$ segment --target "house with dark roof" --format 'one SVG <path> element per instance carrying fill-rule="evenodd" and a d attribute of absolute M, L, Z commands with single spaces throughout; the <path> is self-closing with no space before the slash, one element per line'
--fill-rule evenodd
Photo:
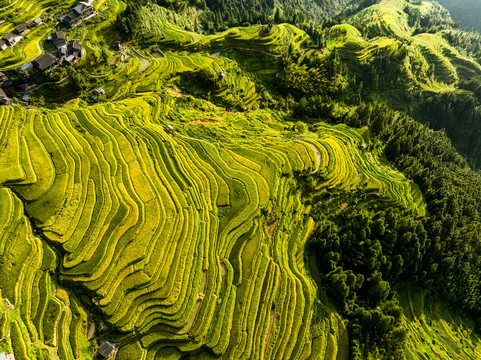
<path fill-rule="evenodd" d="M 68 53 L 69 55 L 73 55 L 77 58 L 80 58 L 82 55 L 82 45 L 76 40 L 72 40 L 68 42 Z"/>
<path fill-rule="evenodd" d="M 0 105 L 11 105 L 11 99 L 7 97 L 3 89 L 0 88 Z"/>
<path fill-rule="evenodd" d="M 52 69 L 58 66 L 58 59 L 54 56 L 51 54 L 47 53 L 39 57 L 33 61 L 32 62 L 34 68 L 41 71 L 47 71 Z"/>
<path fill-rule="evenodd" d="M 14 46 L 16 42 L 16 38 L 14 34 L 12 33 L 6 33 L 2 39 L 3 40 L 10 46 Z"/>
<path fill-rule="evenodd" d="M 28 32 L 29 31 L 28 26 L 29 25 L 25 22 L 23 22 L 15 27 L 15 32 L 16 30 L 17 34 L 22 35 Z"/>
<path fill-rule="evenodd" d="M 50 39 L 55 47 L 58 49 L 63 46 L 66 46 L 68 38 L 67 37 L 62 31 L 58 31 L 58 32 L 53 33 L 50 38 Z"/>
<path fill-rule="evenodd" d="M 62 19 L 68 26 L 73 27 L 77 26 L 84 21 L 90 19 L 98 14 L 92 5 L 86 2 L 80 1 L 82 2 L 77 3 L 75 7 Z"/>
<path fill-rule="evenodd" d="M 1 39 L 0 42 L 0 51 L 6 50 L 8 46 L 8 45 L 4 39 Z"/>
<path fill-rule="evenodd" d="M 101 346 L 99 350 L 97 352 L 96 356 L 101 358 L 103 359 L 107 359 L 114 355 L 114 354 L 117 349 L 115 345 L 107 341 L 104 341 Z"/>

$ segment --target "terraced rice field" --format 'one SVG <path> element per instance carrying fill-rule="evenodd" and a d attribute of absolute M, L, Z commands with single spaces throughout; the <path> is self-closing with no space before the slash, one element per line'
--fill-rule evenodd
<path fill-rule="evenodd" d="M 57 255 L 48 245 L 33 234 L 29 221 L 25 215 L 23 205 L 19 198 L 7 188 L 0 188 L 0 195 L 0 310 L 0 334 L 2 351 L 15 354 L 17 359 L 82 359 L 91 352 L 86 333 L 87 325 L 87 313 L 80 307 L 77 299 L 55 284 L 50 273 L 56 269 Z"/>
<path fill-rule="evenodd" d="M 309 36 L 303 31 L 296 27 L 289 24 L 282 24 L 274 25 L 269 31 L 265 31 L 264 26 L 258 25 L 246 27 L 238 27 L 230 28 L 225 31 L 212 35 L 205 35 L 190 31 L 186 31 L 185 27 L 192 27 L 193 25 L 187 19 L 177 17 L 177 24 L 171 20 L 172 14 L 162 7 L 156 6 L 152 6 L 143 8 L 142 19 L 144 26 L 141 32 L 142 41 L 147 45 L 157 44 L 164 47 L 173 46 L 177 47 L 181 46 L 186 49 L 196 48 L 200 46 L 213 48 L 221 46 L 226 47 L 234 45 L 238 48 L 242 47 L 255 50 L 260 50 L 280 53 L 284 52 L 291 43 L 296 47 L 308 40 Z"/>
<path fill-rule="evenodd" d="M 433 355 L 441 359 L 479 359 L 481 355 L 481 344 L 479 336 L 473 332 L 471 323 L 441 302 L 434 300 L 426 294 L 418 290 L 415 291 L 408 286 L 398 288 L 400 304 L 404 307 L 404 316 L 403 323 L 408 335 L 408 340 L 405 348 L 405 352 L 407 359 L 429 358 Z"/>
<path fill-rule="evenodd" d="M 384 0 L 378 4 L 371 6 L 351 17 L 348 21 L 363 27 L 368 36 L 369 40 L 365 40 L 354 26 L 346 24 L 335 25 L 326 32 L 327 47 L 330 51 L 337 50 L 355 63 L 368 64 L 380 50 L 384 55 L 394 54 L 402 46 L 408 46 L 409 61 L 404 64 L 413 81 L 417 82 L 424 90 L 437 92 L 442 91 L 454 91 L 454 86 L 459 80 L 481 75 L 481 67 L 474 61 L 462 55 L 444 39 L 442 33 L 433 34 L 423 33 L 413 35 L 415 30 L 408 25 L 408 15 L 405 11 L 406 7 L 414 9 L 422 14 L 428 14 L 432 5 L 426 2 L 420 5 L 410 4 L 403 0 Z M 418 67 L 412 68 L 412 64 L 418 64 Z"/>
<path fill-rule="evenodd" d="M 224 73 L 225 77 L 220 83 L 219 90 L 215 91 L 212 95 L 228 102 L 234 96 L 238 97 L 247 108 L 257 103 L 259 96 L 256 90 L 255 80 L 247 75 L 242 73 L 237 62 L 222 56 L 213 56 L 209 53 L 191 53 L 184 51 L 169 51 L 163 51 L 164 57 L 155 57 L 145 54 L 146 59 L 141 59 L 140 56 L 132 56 L 113 73 L 103 78 L 104 83 L 103 87 L 110 99 L 121 99 L 127 96 L 144 93 L 160 93 L 164 88 L 167 80 L 203 69 L 212 71 L 216 74 Z M 147 64 L 142 64 L 143 60 Z"/>
<path fill-rule="evenodd" d="M 39 343 L 49 351 L 56 346 L 81 353 L 85 343 L 86 315 L 75 300 L 50 282 L 47 271 L 56 263 L 56 256 L 49 246 L 54 246 L 58 254 L 57 274 L 62 283 L 82 290 L 83 304 L 98 310 L 111 330 L 102 335 L 120 346 L 116 359 L 136 359 L 177 358 L 192 353 L 207 359 L 215 355 L 239 359 L 345 358 L 347 345 L 345 325 L 334 315 L 326 315 L 314 324 L 311 320 L 317 290 L 304 263 L 304 245 L 314 225 L 300 190 L 299 175 L 314 176 L 317 186 L 350 190 L 361 188 L 379 192 L 384 200 L 402 208 L 412 191 L 402 176 L 385 168 L 374 158 L 360 153 L 354 145 L 361 135 L 348 128 L 323 126 L 318 137 L 312 134 L 304 141 L 288 138 L 266 126 L 266 131 L 241 143 L 207 140 L 189 135 L 188 126 L 177 123 L 178 132 L 174 135 L 164 132 L 165 123 L 159 119 L 165 105 L 164 99 L 154 94 L 83 108 L 72 106 L 59 110 L 24 110 L 18 107 L 0 109 L 5 126 L 0 135 L 3 146 L 0 152 L 1 213 L 6 224 L 17 224 L 23 219 L 22 241 L 29 240 L 32 245 L 21 247 L 24 258 L 34 257 L 37 265 L 25 273 L 27 261 L 13 261 L 12 278 L 31 292 L 31 281 L 24 276 L 44 278 L 51 293 L 51 306 L 43 304 L 49 320 L 38 320 L 43 312 L 21 307 L 19 294 L 2 293 L 15 304 L 19 319 L 17 332 L 28 326 L 31 338 L 12 350 L 17 354 Z M 43 242 L 31 234 L 30 222 L 43 235 Z M 4 258 L 10 258 L 11 246 L 4 246 Z M 32 255 L 31 246 L 43 250 Z M 312 145 L 319 149 L 320 159 Z"/>

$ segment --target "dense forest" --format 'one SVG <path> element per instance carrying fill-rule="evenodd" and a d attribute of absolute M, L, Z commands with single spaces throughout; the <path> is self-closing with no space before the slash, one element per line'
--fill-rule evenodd
<path fill-rule="evenodd" d="M 366 358 L 369 354 L 385 358 L 404 359 L 402 348 L 405 340 L 405 332 L 399 325 L 402 310 L 397 303 L 395 289 L 396 285 L 408 282 L 429 290 L 444 299 L 448 299 L 450 304 L 471 314 L 477 320 L 481 313 L 481 285 L 479 281 L 481 274 L 481 247 L 479 242 L 481 201 L 481 176 L 471 170 L 466 162 L 451 145 L 449 140 L 443 132 L 435 132 L 405 115 L 395 112 L 384 106 L 379 106 L 367 112 L 371 115 L 364 118 L 375 136 L 374 147 L 382 146 L 389 160 L 419 185 L 427 203 L 428 217 L 418 218 L 408 213 L 386 208 L 380 203 L 368 209 L 358 209 L 355 205 L 367 195 L 362 193 L 350 198 L 347 210 L 335 216 L 328 215 L 329 198 L 343 195 L 326 192 L 315 199 L 314 213 L 320 224 L 310 241 L 312 251 L 318 255 L 318 265 L 327 295 L 334 300 L 342 314 L 349 319 L 352 359 Z"/>
<path fill-rule="evenodd" d="M 275 1 L 267 1 L 251 0 L 240 2 L 233 0 L 154 0 L 136 0 L 127 3 L 127 9 L 122 17 L 122 22 L 135 23 L 133 15 L 139 8 L 148 4 L 156 4 L 180 13 L 189 8 L 195 8 L 198 12 L 195 16 L 194 30 L 203 33 L 214 33 L 235 26 L 247 26 L 255 24 L 269 24 L 290 23 L 304 29 L 312 34 L 322 22 L 327 22 L 334 16 L 344 11 L 347 5 L 353 3 L 355 7 L 358 1 L 346 0 L 311 0 L 293 1 L 289 0 Z M 367 6 L 376 1 L 370 0 L 360 1 L 361 6 Z"/>

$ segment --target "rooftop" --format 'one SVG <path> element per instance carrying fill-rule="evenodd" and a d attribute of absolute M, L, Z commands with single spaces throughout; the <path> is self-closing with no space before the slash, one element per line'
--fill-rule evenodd
<path fill-rule="evenodd" d="M 19 68 L 22 70 L 26 70 L 32 67 L 33 66 L 31 62 L 29 62 L 24 64 Z"/>
<path fill-rule="evenodd" d="M 39 57 L 35 60 L 33 61 L 33 65 L 40 70 L 44 70 L 49 68 L 57 62 L 57 58 L 51 54 L 47 53 Z"/>
<path fill-rule="evenodd" d="M 22 23 L 16 26 L 15 29 L 18 32 L 25 30 L 28 26 L 26 22 Z"/>
<path fill-rule="evenodd" d="M 101 346 L 98 352 L 103 358 L 107 358 L 111 357 L 116 349 L 116 346 L 113 344 L 107 341 L 105 341 Z"/>
<path fill-rule="evenodd" d="M 76 13 L 80 15 L 93 6 L 85 2 L 79 2 L 72 10 Z"/>
<path fill-rule="evenodd" d="M 15 360 L 15 358 L 13 354 L 8 354 L 4 352 L 0 353 L 0 360 Z"/>
<path fill-rule="evenodd" d="M 58 39 L 67 40 L 67 36 L 61 31 L 60 31 L 53 33 L 51 36 L 52 41 L 54 41 Z"/>
<path fill-rule="evenodd" d="M 76 40 L 71 40 L 70 42 L 69 40 L 68 47 L 69 53 L 75 51 L 81 51 L 82 49 L 82 45 Z"/>

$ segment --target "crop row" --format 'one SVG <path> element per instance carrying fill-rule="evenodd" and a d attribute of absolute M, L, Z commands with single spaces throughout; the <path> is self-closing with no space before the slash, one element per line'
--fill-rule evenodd
<path fill-rule="evenodd" d="M 128 359 L 134 348 L 146 359 L 162 356 L 178 357 L 183 354 L 208 348 L 211 353 L 237 359 L 264 358 L 288 359 L 318 356 L 317 343 L 329 344 L 331 351 L 339 339 L 329 340 L 320 332 L 311 340 L 311 315 L 316 289 L 303 262 L 304 244 L 314 224 L 306 219 L 306 211 L 295 175 L 308 175 L 318 168 L 317 176 L 329 187 L 354 188 L 359 182 L 359 168 L 366 166 L 350 153 L 349 137 L 341 131 L 317 140 L 301 141 L 267 141 L 241 147 L 218 144 L 182 135 L 166 133 L 158 118 L 164 102 L 159 96 L 147 95 L 115 103 L 42 112 L 26 111 L 16 107 L 3 111 L 7 128 L 0 136 L 9 140 L 0 153 L 0 161 L 7 155 L 17 163 L 18 176 L 11 170 L 1 175 L 25 201 L 27 213 L 47 238 L 61 248 L 60 279 L 89 290 L 92 302 L 103 314 L 109 325 L 123 332 L 118 359 Z M 80 342 L 64 324 L 53 331 L 50 324 L 63 324 L 69 317 L 64 300 L 44 301 L 35 304 L 35 326 L 45 330 L 48 339 L 66 339 L 78 347 Z M 40 276 L 35 281 L 43 285 L 49 278 Z"/>
<path fill-rule="evenodd" d="M 56 254 L 38 238 L 34 236 L 27 220 L 23 213 L 23 204 L 9 189 L 1 188 L 0 193 L 0 276 L 1 300 L 2 306 L 0 334 L 7 341 L 7 345 L 17 358 L 24 359 L 34 358 L 45 359 L 79 359 L 85 357 L 85 351 L 90 352 L 85 347 L 86 340 L 87 314 L 78 306 L 76 298 L 70 297 L 63 289 L 55 286 L 49 272 L 55 268 Z M 50 351 L 57 348 L 56 352 Z"/>
<path fill-rule="evenodd" d="M 400 173 L 380 161 L 369 152 L 360 150 L 357 145 L 365 140 L 354 130 L 342 125 L 335 127 L 319 124 L 318 128 L 325 130 L 318 142 L 325 165 L 320 169 L 319 174 L 323 180 L 318 185 L 318 189 L 327 186 L 339 189 L 352 190 L 356 188 L 363 190 L 368 196 L 367 201 L 383 201 L 399 208 L 411 211 L 419 215 L 423 215 L 425 210 L 419 190 L 413 183 L 409 181 Z"/>

